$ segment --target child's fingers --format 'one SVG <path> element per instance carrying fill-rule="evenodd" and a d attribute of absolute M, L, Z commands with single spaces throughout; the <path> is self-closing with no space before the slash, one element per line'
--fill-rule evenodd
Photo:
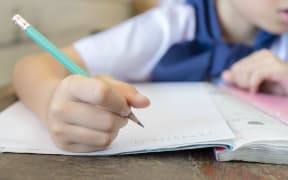
<path fill-rule="evenodd" d="M 280 79 L 275 78 L 275 74 L 279 73 L 283 66 L 282 61 L 272 54 L 274 53 L 267 50 L 261 50 L 256 52 L 234 64 L 230 70 L 223 73 L 222 78 L 227 82 L 249 90 L 251 92 L 257 92 L 261 86 L 262 88 L 262 83 L 273 82 L 281 83 Z M 273 84 L 269 83 L 267 84 L 270 86 Z M 280 88 L 274 88 L 278 90 Z"/>
<path fill-rule="evenodd" d="M 147 107 L 150 103 L 149 99 L 143 95 L 139 92 L 138 92 L 136 88 L 126 83 L 119 81 L 115 80 L 108 76 L 103 76 L 104 80 L 116 89 L 120 94 L 124 96 L 129 106 L 131 106 L 137 108 L 142 108 Z"/>
<path fill-rule="evenodd" d="M 232 71 L 233 76 L 234 80 L 234 84 L 235 84 L 240 87 L 246 89 L 248 89 L 250 84 L 249 85 L 251 74 L 255 67 L 251 64 L 243 61 L 243 62 L 238 63 L 234 65 L 231 71 Z"/>
<path fill-rule="evenodd" d="M 112 112 L 119 114 L 129 114 L 130 110 L 124 97 L 115 90 L 105 82 L 103 80 L 94 78 L 95 79 L 89 78 L 88 78 L 78 75 L 74 75 L 67 78 L 65 83 L 68 93 L 67 97 L 73 99 L 76 101 L 86 102 L 87 103 L 100 106 Z"/>
<path fill-rule="evenodd" d="M 126 99 L 128 104 L 136 108 L 142 108 L 147 107 L 150 103 L 149 99 L 136 90 L 137 89 L 129 85 L 124 85 L 120 87 L 121 92 Z"/>
<path fill-rule="evenodd" d="M 143 108 L 149 106 L 150 102 L 150 100 L 146 97 L 139 93 L 134 93 L 136 94 L 126 94 L 126 96 L 124 97 L 126 97 L 129 104 L 130 105 L 136 108 Z"/>
<path fill-rule="evenodd" d="M 107 135 L 107 140 L 102 140 L 103 142 L 99 144 L 98 141 L 102 137 L 106 137 L 106 133 L 101 136 L 101 135 L 96 138 L 98 140 L 93 142 L 92 144 L 89 140 L 89 138 L 86 139 L 84 137 L 83 139 L 83 134 L 80 134 L 80 137 L 82 136 L 82 140 L 81 138 L 78 137 L 75 142 L 74 136 L 69 138 L 73 138 L 72 141 L 68 140 L 69 141 L 64 141 L 57 139 L 53 138 L 53 135 L 52 137 L 56 146 L 60 148 L 61 149 L 71 152 L 78 153 L 93 152 L 107 148 L 108 144 L 109 146 L 111 142 L 109 141 L 113 141 L 117 135 L 118 133 L 119 132 L 115 132 L 115 133 Z M 89 143 L 88 144 L 82 143 L 88 140 Z M 95 137 L 91 138 L 94 139 L 94 138 Z M 109 139 L 111 138 L 112 140 Z M 79 142 L 81 143 L 76 143 Z M 79 134 L 78 135 L 79 137 Z M 108 142 L 105 142 L 106 141 Z M 93 145 L 90 145 L 91 144 Z"/>
<path fill-rule="evenodd" d="M 82 144 L 84 145 L 96 147 L 96 148 L 101 149 L 105 148 L 110 145 L 117 135 L 118 131 L 111 133 L 101 131 L 97 131 L 86 128 L 85 127 L 77 126 L 66 124 L 62 131 L 60 132 L 62 137 L 58 137 L 58 144 Z M 55 138 L 55 133 L 54 136 Z"/>
<path fill-rule="evenodd" d="M 240 71 L 233 69 L 232 70 L 224 72 L 223 74 L 223 78 L 227 83 L 232 84 L 238 86 L 242 88 L 247 88 L 248 86 L 249 80 L 248 82 L 249 78 L 249 74 L 248 72 L 244 73 Z"/>
<path fill-rule="evenodd" d="M 273 60 L 273 62 L 271 59 L 271 62 L 267 64 L 268 63 L 261 64 L 261 63 L 256 66 L 253 70 L 251 74 L 249 86 L 249 91 L 254 93 L 258 91 L 263 83 L 275 81 L 275 82 L 279 82 L 278 81 L 277 79 L 274 79 L 275 73 L 276 75 L 279 71 L 279 65 L 277 61 Z M 271 85 L 273 84 L 269 83 L 267 84 L 271 84 Z"/>
<path fill-rule="evenodd" d="M 65 104 L 65 107 L 61 110 L 58 109 L 54 114 L 56 117 L 61 119 L 67 123 L 75 125 L 80 126 L 94 130 L 96 130 L 108 132 L 119 131 L 120 128 L 124 127 L 127 123 L 128 120 L 114 113 L 112 113 L 103 109 L 95 108 L 95 106 L 90 106 L 89 104 L 85 104 L 78 102 L 70 102 Z"/>
<path fill-rule="evenodd" d="M 263 71 L 254 71 L 251 76 L 250 78 L 249 89 L 250 92 L 255 93 L 259 90 L 261 84 L 268 78 L 269 74 L 267 72 Z"/>

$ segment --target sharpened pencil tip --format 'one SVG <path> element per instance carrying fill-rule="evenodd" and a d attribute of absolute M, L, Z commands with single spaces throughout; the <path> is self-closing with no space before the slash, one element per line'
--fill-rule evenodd
<path fill-rule="evenodd" d="M 144 128 L 144 126 L 138 119 L 135 115 L 134 113 L 130 113 L 128 117 L 130 119 L 136 123 L 140 126 Z"/>
<path fill-rule="evenodd" d="M 139 121 L 136 123 L 141 126 L 143 129 L 144 127 L 144 125 Z"/>

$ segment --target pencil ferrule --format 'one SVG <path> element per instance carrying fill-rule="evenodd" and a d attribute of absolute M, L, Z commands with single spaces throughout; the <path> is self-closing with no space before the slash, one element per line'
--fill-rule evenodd
<path fill-rule="evenodd" d="M 22 30 L 26 30 L 30 25 L 28 22 L 19 15 L 18 14 L 14 16 L 13 16 L 12 20 L 13 20 L 15 24 L 22 28 Z"/>

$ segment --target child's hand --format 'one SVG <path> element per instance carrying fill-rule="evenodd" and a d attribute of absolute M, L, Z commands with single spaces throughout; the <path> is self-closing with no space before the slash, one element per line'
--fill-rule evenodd
<path fill-rule="evenodd" d="M 260 90 L 274 94 L 281 95 L 288 95 L 288 64 L 282 61 L 275 56 L 270 51 L 266 50 L 261 50 L 256 52 L 240 61 L 234 64 L 231 69 L 226 71 L 222 74 L 222 78 L 227 82 L 248 90 L 251 92 L 256 92 Z"/>
<path fill-rule="evenodd" d="M 129 106 L 137 107 L 138 108 L 149 106 L 149 100 L 145 97 L 141 95 L 131 86 L 125 83 L 114 80 L 108 77 L 103 77 L 88 78 L 77 75 L 71 75 L 64 79 L 58 86 L 51 101 L 47 116 L 48 129 L 56 145 L 62 149 L 74 152 L 92 152 L 106 148 L 115 138 L 121 128 L 127 124 L 127 119 L 125 118 L 130 112 Z"/>

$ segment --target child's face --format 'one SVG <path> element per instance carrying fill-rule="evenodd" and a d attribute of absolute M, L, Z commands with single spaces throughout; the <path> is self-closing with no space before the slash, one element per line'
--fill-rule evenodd
<path fill-rule="evenodd" d="M 254 25 L 258 27 L 273 33 L 279 33 L 288 32 L 288 0 L 229 0 L 226 2 L 230 1 L 235 10 Z"/>

